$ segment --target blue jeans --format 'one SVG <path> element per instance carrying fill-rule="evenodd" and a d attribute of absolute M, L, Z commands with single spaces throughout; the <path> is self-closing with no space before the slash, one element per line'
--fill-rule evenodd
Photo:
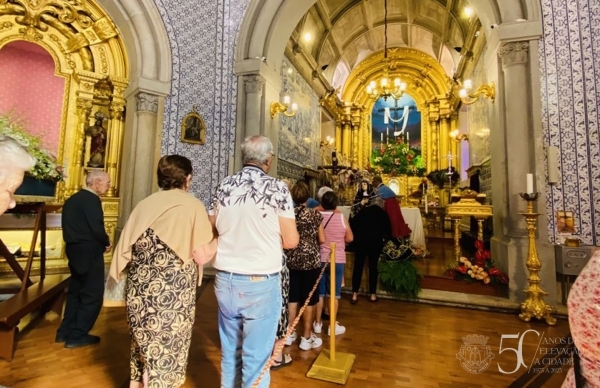
<path fill-rule="evenodd" d="M 345 264 L 341 263 L 335 263 L 335 293 L 336 299 L 341 299 L 341 287 L 342 281 L 344 274 L 344 270 Z M 327 268 L 320 281 L 318 289 L 320 297 L 330 296 L 330 273 L 331 269 Z M 321 268 L 328 264 L 326 263 L 322 263 Z"/>
<path fill-rule="evenodd" d="M 222 352 L 221 370 L 221 388 L 250 388 L 260 374 L 272 354 L 277 326 L 281 313 L 281 291 L 279 274 L 251 276 L 218 271 L 215 280 L 215 292 L 219 306 L 218 321 Z M 270 374 L 268 370 L 257 387 L 262 388 L 270 387 Z"/>

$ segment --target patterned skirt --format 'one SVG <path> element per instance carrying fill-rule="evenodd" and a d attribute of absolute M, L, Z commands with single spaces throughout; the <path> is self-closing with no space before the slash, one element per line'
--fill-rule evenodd
<path fill-rule="evenodd" d="M 163 242 L 157 236 L 152 229 L 148 229 L 134 244 L 132 252 L 132 260 L 128 268 L 126 287 L 126 296 L 127 314 L 131 337 L 130 381 L 142 381 L 144 370 L 149 374 L 149 388 L 166 388 L 179 387 L 184 384 L 193 324 L 195 315 L 197 276 L 197 267 L 193 261 L 184 265 L 182 260 Z"/>
<path fill-rule="evenodd" d="M 282 299 L 282 311 L 280 319 L 278 324 L 276 338 L 280 339 L 284 338 L 289 324 L 289 310 L 288 306 L 289 300 L 289 287 L 290 281 L 289 270 L 287 266 L 287 259 L 284 253 L 283 257 L 282 270 L 281 268 L 280 276 Z"/>

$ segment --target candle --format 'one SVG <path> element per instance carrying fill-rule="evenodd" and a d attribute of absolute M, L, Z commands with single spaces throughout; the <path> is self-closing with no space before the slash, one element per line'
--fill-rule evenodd
<path fill-rule="evenodd" d="M 533 182 L 533 174 L 529 173 L 527 175 L 527 192 L 528 194 L 532 194 L 534 193 Z"/>
<path fill-rule="evenodd" d="M 386 135 L 389 139 L 389 128 L 386 128 Z"/>
<path fill-rule="evenodd" d="M 409 142 L 409 134 L 407 130 L 406 137 L 406 141 Z"/>
<path fill-rule="evenodd" d="M 383 142 L 383 133 L 379 134 L 381 135 L 381 142 Z"/>
<path fill-rule="evenodd" d="M 429 195 L 425 194 L 425 214 L 428 214 L 428 196 Z"/>

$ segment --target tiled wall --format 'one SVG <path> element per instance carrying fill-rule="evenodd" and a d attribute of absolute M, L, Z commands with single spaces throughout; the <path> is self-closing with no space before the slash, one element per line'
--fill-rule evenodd
<path fill-rule="evenodd" d="M 573 211 L 576 217 L 575 226 L 585 244 L 600 245 L 600 145 L 598 113 L 600 109 L 600 2 L 596 0 L 542 0 L 544 36 L 540 46 L 542 82 L 543 123 L 545 138 L 545 145 L 553 145 L 559 148 L 561 157 L 559 162 L 560 182 L 556 185 L 550 187 L 550 197 L 547 210 L 550 223 L 549 235 L 554 237 L 554 218 L 557 210 Z"/>
<path fill-rule="evenodd" d="M 291 103 L 298 103 L 298 110 L 295 116 L 289 117 L 279 114 L 280 125 L 278 154 L 279 158 L 298 166 L 316 168 L 318 164 L 319 154 L 320 128 L 320 115 L 319 98 L 309 85 L 288 60 L 284 58 L 281 71 L 282 83 L 282 91 L 280 99 L 283 100 L 283 95 L 291 96 Z"/>
<path fill-rule="evenodd" d="M 233 73 L 234 53 L 238 31 L 249 0 L 154 0 L 165 23 L 171 46 L 173 71 L 171 93 L 166 102 L 162 150 L 163 154 L 177 153 L 189 157 L 194 163 L 194 177 L 191 190 L 194 194 L 206 203 L 210 197 L 213 189 L 227 173 L 229 160 L 234 151 L 237 80 Z M 196 145 L 179 142 L 182 119 L 192 108 L 195 103 L 206 123 L 207 128 L 205 145 Z"/>
<path fill-rule="evenodd" d="M 468 119 L 469 153 L 470 161 L 471 165 L 480 165 L 489 160 L 491 155 L 489 126 L 488 121 L 488 110 L 490 103 L 487 99 L 481 98 L 471 105 L 467 106 Z M 472 84 L 476 86 L 481 85 L 488 84 L 487 73 L 484 64 L 485 52 L 482 52 L 471 76 Z"/>

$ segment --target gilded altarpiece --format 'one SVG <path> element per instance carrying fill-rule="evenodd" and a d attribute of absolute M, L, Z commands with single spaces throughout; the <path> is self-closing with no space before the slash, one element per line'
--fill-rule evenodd
<path fill-rule="evenodd" d="M 426 174 L 431 171 L 448 168 L 450 163 L 454 166 L 460 166 L 460 156 L 455 142 L 450 140 L 450 133 L 458 127 L 457 114 L 460 101 L 456 83 L 447 75 L 442 67 L 434 58 L 423 52 L 410 48 L 390 48 L 388 52 L 388 59 L 384 58 L 383 51 L 373 54 L 360 63 L 350 74 L 341 95 L 341 100 L 347 102 L 339 111 L 336 123 L 336 144 L 342 145 L 338 149 L 343 157 L 352 161 L 352 168 L 363 169 L 371 162 L 370 158 L 373 147 L 377 145 L 377 136 L 381 142 L 381 134 L 373 135 L 372 122 L 374 105 L 381 95 L 374 98 L 366 93 L 366 87 L 372 81 L 378 82 L 384 76 L 390 79 L 397 77 L 407 84 L 406 94 L 410 96 L 415 105 L 414 109 L 420 113 L 421 119 L 419 142 Z M 402 175 L 396 177 L 384 175 L 384 181 L 395 180 L 399 186 L 399 194 L 407 204 L 409 194 L 417 190 L 421 177 Z M 452 154 L 452 160 L 446 157 Z M 384 142 L 387 134 L 383 134 Z"/>
<path fill-rule="evenodd" d="M 19 202 L 45 202 L 61 204 L 71 195 L 83 187 L 86 170 L 101 169 L 107 171 L 111 179 L 110 189 L 102 199 L 105 216 L 105 226 L 110 238 L 114 240 L 119 206 L 119 189 L 118 185 L 121 167 L 122 142 L 124 134 L 125 99 L 124 94 L 129 82 L 129 66 L 124 44 L 114 23 L 102 8 L 94 1 L 72 0 L 0 0 L 0 49 L 8 43 L 21 40 L 39 45 L 51 55 L 54 61 L 56 75 L 65 79 L 61 121 L 59 131 L 59 144 L 56 157 L 59 165 L 64 166 L 65 179 L 58 183 L 54 197 L 18 197 Z M 59 225 L 55 222 L 50 224 L 47 249 L 49 253 L 47 267 L 50 272 L 66 271 L 66 264 Z M 2 231 L 3 240 L 20 244 L 24 250 L 29 250 L 30 232 Z M 94 137 L 97 132 L 91 131 L 100 116 L 101 122 L 102 138 Z M 12 273 L 0 260 L 0 273 Z M 101 142 L 102 155 L 97 155 L 97 145 L 93 146 L 94 141 Z"/>

